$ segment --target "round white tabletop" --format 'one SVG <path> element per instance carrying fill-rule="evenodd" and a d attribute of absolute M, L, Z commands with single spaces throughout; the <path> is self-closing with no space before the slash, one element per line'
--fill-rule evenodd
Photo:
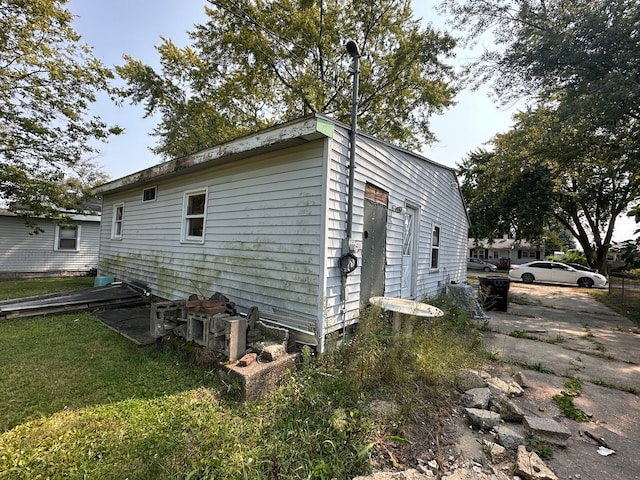
<path fill-rule="evenodd" d="M 439 317 L 444 315 L 443 311 L 436 307 L 431 305 L 416 301 L 391 297 L 377 296 L 369 298 L 371 304 L 379 306 L 383 309 L 407 315 L 422 317 Z"/>

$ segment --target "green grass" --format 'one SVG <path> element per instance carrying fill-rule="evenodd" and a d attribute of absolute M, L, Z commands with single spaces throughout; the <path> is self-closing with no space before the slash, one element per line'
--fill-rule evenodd
<path fill-rule="evenodd" d="M 640 295 L 636 295 L 635 299 L 631 299 L 631 294 L 628 295 L 623 303 L 620 298 L 616 296 L 610 296 L 607 291 L 590 290 L 589 293 L 599 301 L 617 313 L 624 316 L 633 322 L 638 327 L 640 327 Z"/>
<path fill-rule="evenodd" d="M 93 287 L 95 277 L 63 277 L 61 278 L 31 279 L 0 279 L 0 301 L 5 300 L 68 291 Z"/>
<path fill-rule="evenodd" d="M 0 361 L 3 365 L 0 392 L 0 480 L 41 478 L 160 479 L 345 479 L 368 473 L 374 465 L 397 460 L 403 447 L 432 434 L 436 424 L 425 421 L 448 405 L 450 388 L 461 368 L 476 368 L 483 359 L 481 344 L 468 316 L 440 301 L 447 315 L 435 321 L 416 323 L 412 337 L 392 337 L 389 320 L 374 308 L 362 318 L 359 328 L 340 349 L 314 359 L 307 349 L 303 356 L 304 367 L 276 391 L 253 403 L 238 402 L 235 389 L 219 370 L 204 371 L 173 352 L 137 347 L 86 313 L 6 320 L 0 340 Z M 381 416 L 368 408 L 371 400 L 395 401 L 399 413 Z M 36 282 L 30 295 L 41 288 Z"/>

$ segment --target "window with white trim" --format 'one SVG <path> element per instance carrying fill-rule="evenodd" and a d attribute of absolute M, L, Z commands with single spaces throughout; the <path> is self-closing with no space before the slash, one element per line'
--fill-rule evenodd
<path fill-rule="evenodd" d="M 440 235 L 440 227 L 434 225 L 432 235 L 431 263 L 431 269 L 437 269 L 439 265 L 439 257 Z"/>
<path fill-rule="evenodd" d="M 77 225 L 62 225 L 56 226 L 55 235 L 55 242 L 54 249 L 56 250 L 79 251 L 79 241 L 80 227 Z"/>
<path fill-rule="evenodd" d="M 142 197 L 142 201 L 145 202 L 155 201 L 157 196 L 157 188 L 158 187 L 154 186 L 153 187 L 149 187 L 143 190 Z"/>
<path fill-rule="evenodd" d="M 185 192 L 184 197 L 182 232 L 182 242 L 204 243 L 204 239 L 206 208 L 206 198 L 207 194 L 206 190 L 199 190 L 195 191 Z"/>
<path fill-rule="evenodd" d="M 111 239 L 120 240 L 122 239 L 123 229 L 124 205 L 123 201 L 120 203 L 114 204 L 113 209 L 112 228 L 111 235 Z"/>

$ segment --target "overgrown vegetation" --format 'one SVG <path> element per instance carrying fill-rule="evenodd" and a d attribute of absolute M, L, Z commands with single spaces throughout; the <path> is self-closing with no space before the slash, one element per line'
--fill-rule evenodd
<path fill-rule="evenodd" d="M 140 349 L 87 314 L 61 315 L 4 321 L 0 349 L 0 363 L 13 366 L 0 379 L 0 429 L 0 479 L 63 478 L 133 478 L 314 479 L 349 478 L 369 472 L 373 465 L 402 464 L 418 445 L 433 449 L 430 439 L 437 443 L 442 410 L 449 408 L 448 392 L 460 368 L 477 367 L 482 359 L 481 344 L 469 316 L 441 299 L 432 300 L 448 313 L 444 318 L 416 323 L 412 337 L 392 337 L 389 319 L 375 308 L 368 311 L 351 337 L 323 356 L 314 358 L 308 350 L 303 353 L 303 367 L 280 388 L 255 403 L 238 402 L 228 378 L 220 371 L 203 371 L 179 356 L 153 348 Z M 395 406 L 384 414 L 371 406 L 381 400 Z"/>

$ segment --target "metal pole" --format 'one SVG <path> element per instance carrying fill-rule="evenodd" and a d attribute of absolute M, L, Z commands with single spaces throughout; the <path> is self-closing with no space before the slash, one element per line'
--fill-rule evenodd
<path fill-rule="evenodd" d="M 360 55 L 357 44 L 353 41 L 349 40 L 346 46 L 347 51 L 353 59 L 353 65 L 352 70 L 353 78 L 351 112 L 350 148 L 349 165 L 348 203 L 346 237 L 343 246 L 342 253 L 345 254 L 350 251 L 350 240 L 352 235 L 353 225 L 353 209 L 354 187 L 357 122 L 358 99 L 359 63 Z"/>

